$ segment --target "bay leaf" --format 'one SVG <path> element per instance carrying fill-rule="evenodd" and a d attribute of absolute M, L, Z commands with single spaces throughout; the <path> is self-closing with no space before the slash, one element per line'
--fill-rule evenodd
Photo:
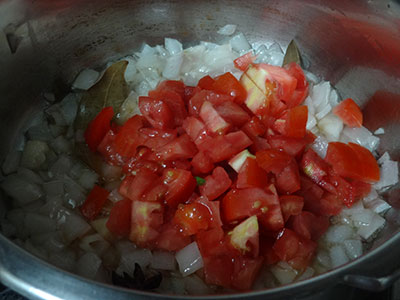
<path fill-rule="evenodd" d="M 289 44 L 286 51 L 283 62 L 282 66 L 284 66 L 292 62 L 294 62 L 301 66 L 301 56 L 299 50 L 295 41 L 293 39 Z"/>
<path fill-rule="evenodd" d="M 119 109 L 123 102 L 127 97 L 129 93 L 129 89 L 124 77 L 124 75 L 128 62 L 123 60 L 115 63 L 106 69 L 102 77 L 97 83 L 84 93 L 80 102 L 77 115 L 74 124 L 75 129 L 81 129 L 85 130 L 90 121 L 105 107 L 112 106 L 115 112 L 119 111 Z"/>

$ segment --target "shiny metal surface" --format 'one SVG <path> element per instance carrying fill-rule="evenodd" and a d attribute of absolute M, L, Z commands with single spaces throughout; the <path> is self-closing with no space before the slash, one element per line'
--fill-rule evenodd
<path fill-rule="evenodd" d="M 102 67 L 108 61 L 138 50 L 143 42 L 155 45 L 163 42 L 164 36 L 179 38 L 186 46 L 201 40 L 218 41 L 222 38 L 215 33 L 218 28 L 226 24 L 234 24 L 253 42 L 277 41 L 284 47 L 294 38 L 312 72 L 332 82 L 337 88 L 342 97 L 352 96 L 364 109 L 366 126 L 373 130 L 383 126 L 386 134 L 382 137 L 380 151 L 388 150 L 394 158 L 400 159 L 400 7 L 397 1 L 338 0 L 334 1 L 295 0 L 279 1 L 275 0 L 231 1 L 171 1 L 153 0 L 149 1 L 65 0 L 18 0 L 2 0 L 0 4 L 0 120 L 1 159 L 18 140 L 18 134 L 23 129 L 26 118 L 39 109 L 43 92 L 55 90 L 59 98 L 68 91 L 68 86 L 79 71 L 86 67 Z M 85 280 L 57 269 L 32 256 L 12 243 L 0 234 L 0 281 L 32 299 L 146 299 L 167 298 L 167 296 L 125 290 Z M 292 297 L 305 298 L 312 293 L 323 293 L 333 286 L 341 282 L 345 275 L 360 274 L 367 276 L 386 276 L 399 267 L 400 239 L 398 213 L 393 213 L 387 229 L 371 250 L 361 258 L 344 266 L 306 281 L 266 291 L 224 296 L 218 298 L 275 299 Z M 392 206 L 400 207 L 400 195 L 397 189 L 388 194 Z M 5 211 L 0 205 L 0 216 Z"/>

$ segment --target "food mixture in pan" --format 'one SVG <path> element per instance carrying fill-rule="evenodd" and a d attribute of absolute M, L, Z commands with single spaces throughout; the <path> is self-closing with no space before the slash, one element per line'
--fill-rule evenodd
<path fill-rule="evenodd" d="M 166 37 L 164 46 L 144 46 L 141 51 L 109 64 L 102 73 L 88 68 L 80 73 L 72 85 L 71 92 L 60 100 L 51 93 L 45 93 L 46 105 L 31 121 L 20 143 L 5 159 L 2 168 L 5 177 L 0 186 L 9 197 L 9 210 L 1 222 L 2 232 L 28 251 L 61 268 L 89 278 L 130 288 L 180 294 L 204 294 L 233 292 L 269 288 L 309 278 L 358 258 L 385 225 L 384 215 L 391 207 L 379 195 L 398 182 L 398 166 L 386 153 L 379 157 L 376 151 L 383 128 L 372 134 L 363 125 L 363 116 L 356 99 L 341 99 L 329 83 L 302 69 L 300 56 L 295 43 L 291 43 L 284 54 L 278 44 L 249 44 L 244 35 L 235 33 L 235 26 L 227 25 L 218 32 L 229 42 L 221 45 L 206 42 L 184 49 L 179 41 Z"/>

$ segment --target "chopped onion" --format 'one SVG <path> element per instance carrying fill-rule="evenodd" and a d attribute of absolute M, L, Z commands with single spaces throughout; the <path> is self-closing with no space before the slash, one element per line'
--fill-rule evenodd
<path fill-rule="evenodd" d="M 86 192 L 77 182 L 72 179 L 67 175 L 63 175 L 65 176 L 60 176 L 58 177 L 64 184 L 65 191 L 64 198 L 71 207 L 72 208 L 74 208 L 83 204 L 83 203 L 86 198 Z"/>
<path fill-rule="evenodd" d="M 53 253 L 55 252 L 59 252 L 65 249 L 65 245 L 61 240 L 60 232 L 56 231 L 53 232 L 43 233 L 36 234 L 38 235 L 33 235 L 30 239 L 34 245 L 41 246 L 48 251 Z"/>
<path fill-rule="evenodd" d="M 239 53 L 239 54 L 244 53 L 250 50 L 251 48 L 251 46 L 247 40 L 243 33 L 240 33 L 231 38 L 230 43 L 231 46 L 233 50 Z"/>
<path fill-rule="evenodd" d="M 72 146 L 71 142 L 66 139 L 63 135 L 59 135 L 59 136 L 54 139 L 53 138 L 50 142 L 50 145 L 54 151 L 58 154 L 65 153 L 71 153 L 72 151 Z"/>
<path fill-rule="evenodd" d="M 346 254 L 345 251 L 342 246 L 338 245 L 334 245 L 336 246 L 332 246 L 329 250 L 332 266 L 334 268 L 335 268 L 349 262 L 349 259 Z"/>
<path fill-rule="evenodd" d="M 361 226 L 357 232 L 363 239 L 368 241 L 375 237 L 379 231 L 383 228 L 386 222 L 384 218 L 383 218 L 379 215 L 374 213 L 374 214 L 371 221 L 370 222 L 367 226 Z"/>
<path fill-rule="evenodd" d="M 316 119 L 319 120 L 320 120 L 326 116 L 332 109 L 331 105 L 329 104 L 328 104 L 322 108 L 315 116 Z"/>
<path fill-rule="evenodd" d="M 116 202 L 123 200 L 125 198 L 117 191 L 120 189 L 116 188 L 114 189 L 110 192 L 110 193 L 108 197 L 109 200 L 115 203 Z"/>
<path fill-rule="evenodd" d="M 135 267 L 135 263 L 138 263 L 142 269 L 145 269 L 151 263 L 152 259 L 152 254 L 150 250 L 146 249 L 137 249 L 131 252 L 122 253 L 121 255 L 120 264 L 116 271 L 116 273 L 122 275 L 124 271 L 125 272 L 129 274 L 133 274 Z"/>
<path fill-rule="evenodd" d="M 41 184 L 43 184 L 43 179 L 35 172 L 29 169 L 21 167 L 19 167 L 17 171 L 17 175 L 22 179 L 30 183 Z"/>
<path fill-rule="evenodd" d="M 56 196 L 63 195 L 64 193 L 64 185 L 62 181 L 60 180 L 55 180 L 44 183 L 43 186 L 44 190 L 47 196 Z"/>
<path fill-rule="evenodd" d="M 31 169 L 38 169 L 45 163 L 46 159 L 46 155 L 49 150 L 48 144 L 42 141 L 33 141 L 31 140 L 26 143 L 21 159 L 21 165 L 24 167 Z"/>
<path fill-rule="evenodd" d="M 61 155 L 53 165 L 49 168 L 49 172 L 50 172 L 52 176 L 60 176 L 68 173 L 72 166 L 72 162 L 71 158 L 65 155 Z"/>
<path fill-rule="evenodd" d="M 325 235 L 325 238 L 328 243 L 339 243 L 343 241 L 352 237 L 354 233 L 352 228 L 350 226 L 346 225 L 334 225 L 336 226 L 331 226 L 327 231 Z"/>
<path fill-rule="evenodd" d="M 47 260 L 47 256 L 48 257 L 46 252 L 42 247 L 38 246 L 34 246 L 29 239 L 27 240 L 26 240 L 23 246 L 27 251 L 45 260 Z"/>
<path fill-rule="evenodd" d="M 88 235 L 82 238 L 79 244 L 79 247 L 86 252 L 91 252 L 95 253 L 99 256 L 103 256 L 102 255 L 110 246 L 110 244 L 105 240 L 103 238 L 100 234 L 96 233 L 94 234 Z"/>
<path fill-rule="evenodd" d="M 324 134 L 328 141 L 338 141 L 343 128 L 343 124 L 342 120 L 332 113 L 330 113 L 327 115 L 322 119 L 318 122 L 318 126 L 322 134 L 323 133 Z"/>
<path fill-rule="evenodd" d="M 90 279 L 94 279 L 100 267 L 102 262 L 100 258 L 94 253 L 89 252 L 82 255 L 77 262 L 77 273 L 82 276 Z"/>
<path fill-rule="evenodd" d="M 371 188 L 371 190 L 369 194 L 365 197 L 363 199 L 363 204 L 366 205 L 376 199 L 380 197 L 379 196 L 376 190 L 377 189 Z"/>
<path fill-rule="evenodd" d="M 78 75 L 72 85 L 73 90 L 74 89 L 87 90 L 93 86 L 96 82 L 99 77 L 99 72 L 96 71 L 91 69 L 83 69 Z"/>
<path fill-rule="evenodd" d="M 125 123 L 129 118 L 133 116 L 141 113 L 138 106 L 138 96 L 133 90 L 124 101 L 119 110 L 119 112 L 117 115 L 118 123 L 121 124 Z"/>
<path fill-rule="evenodd" d="M 126 57 L 122 60 L 126 60 L 128 63 L 128 64 L 125 71 L 124 76 L 125 79 L 128 83 L 133 81 L 134 76 L 137 72 L 136 66 L 136 62 L 134 58 L 132 57 Z"/>
<path fill-rule="evenodd" d="M 160 251 L 154 251 L 152 254 L 152 260 L 150 265 L 153 269 L 164 270 L 175 270 L 176 268 L 176 262 L 175 257 L 172 253 L 168 252 Z"/>
<path fill-rule="evenodd" d="M 78 108 L 78 104 L 80 100 L 81 96 L 80 94 L 76 93 L 70 93 L 62 99 L 62 100 L 59 104 L 59 109 L 63 117 L 66 122 L 66 125 L 70 125 L 75 119 Z"/>
<path fill-rule="evenodd" d="M 75 252 L 69 249 L 65 249 L 64 251 L 58 252 L 54 252 L 49 255 L 49 261 L 56 266 L 62 269 L 69 271 L 74 271 L 77 264 L 76 260 L 76 256 Z"/>
<path fill-rule="evenodd" d="M 325 158 L 328 146 L 328 141 L 322 136 L 317 136 L 317 138 L 316 138 L 311 146 L 311 147 L 321 158 Z"/>
<path fill-rule="evenodd" d="M 196 242 L 192 242 L 192 243 L 182 249 L 176 253 L 176 259 L 178 263 L 180 271 L 181 272 L 183 276 L 187 276 L 195 272 L 203 267 L 203 260 L 199 250 Z"/>
<path fill-rule="evenodd" d="M 384 128 L 380 127 L 382 128 L 379 128 L 374 131 L 374 135 L 380 135 L 385 133 L 385 132 Z"/>
<path fill-rule="evenodd" d="M 226 35 L 228 36 L 233 34 L 236 30 L 237 26 L 232 24 L 228 24 L 220 28 L 217 32 L 217 33 L 222 35 Z"/>
<path fill-rule="evenodd" d="M 366 207 L 370 209 L 374 212 L 378 214 L 383 215 L 391 208 L 391 205 L 387 203 L 387 202 L 383 200 L 378 198 L 378 199 L 373 200 L 366 205 Z"/>
<path fill-rule="evenodd" d="M 304 73 L 306 77 L 307 81 L 308 81 L 314 84 L 318 84 L 320 81 L 320 79 L 314 74 L 308 71 L 304 70 Z"/>
<path fill-rule="evenodd" d="M 11 197 L 15 199 L 20 206 L 26 205 L 38 199 L 43 196 L 43 192 L 40 186 L 34 183 L 30 183 L 22 179 L 18 175 L 14 174 L 6 177 L 4 181 L 0 184 L 3 190 Z"/>
<path fill-rule="evenodd" d="M 48 124 L 45 120 L 43 123 L 30 127 L 27 132 L 27 137 L 31 140 L 37 140 L 46 142 L 50 141 L 53 137 Z"/>
<path fill-rule="evenodd" d="M 174 55 L 182 52 L 183 50 L 182 44 L 178 41 L 179 40 L 169 38 L 165 38 L 164 42 L 165 46 L 165 48 L 169 53 L 170 55 Z"/>
<path fill-rule="evenodd" d="M 25 227 L 31 235 L 55 231 L 56 226 L 56 222 L 48 217 L 39 214 L 33 213 L 28 213 L 25 215 L 25 219 L 24 221 Z"/>
<path fill-rule="evenodd" d="M 114 237 L 110 232 L 107 227 L 106 224 L 108 220 L 108 217 L 104 217 L 106 218 L 99 218 L 92 221 L 91 221 L 90 225 L 106 240 L 111 242 L 114 241 Z"/>
<path fill-rule="evenodd" d="M 202 69 L 199 70 L 202 72 L 206 72 L 210 74 L 210 76 L 216 76 L 234 69 L 233 60 L 238 56 L 233 53 L 231 48 L 229 44 L 218 46 L 216 48 L 205 53 L 204 58 L 204 65 Z"/>
<path fill-rule="evenodd" d="M 279 281 L 280 284 L 288 284 L 293 282 L 297 275 L 297 271 L 290 266 L 290 265 L 285 262 L 279 262 L 274 266 L 270 269 L 275 278 Z"/>
<path fill-rule="evenodd" d="M 373 186 L 377 190 L 385 190 L 398 183 L 399 179 L 398 162 L 396 161 L 392 161 L 389 155 L 386 151 L 378 161 L 380 165 L 380 180 Z"/>
<path fill-rule="evenodd" d="M 315 271 L 313 268 L 307 267 L 305 271 L 297 278 L 296 277 L 296 281 L 300 281 L 305 280 L 310 278 L 314 275 Z"/>
<path fill-rule="evenodd" d="M 316 259 L 320 265 L 321 264 L 323 267 L 327 268 L 331 268 L 331 259 L 327 251 L 321 249 L 317 252 Z"/>
<path fill-rule="evenodd" d="M 310 95 L 313 101 L 313 103 L 317 113 L 321 111 L 327 106 L 329 102 L 329 98 L 331 91 L 331 86 L 329 82 L 325 81 L 313 86 L 310 92 Z"/>
<path fill-rule="evenodd" d="M 16 172 L 19 165 L 21 159 L 22 153 L 21 151 L 10 151 L 7 155 L 4 162 L 3 161 L 2 170 L 5 175 L 7 175 L 11 173 Z"/>
<path fill-rule="evenodd" d="M 62 230 L 65 241 L 69 243 L 73 241 L 79 237 L 85 235 L 91 228 L 89 224 L 81 217 L 74 213 L 70 211 L 64 210 L 58 222 L 61 230 Z"/>
<path fill-rule="evenodd" d="M 367 148 L 372 152 L 376 150 L 379 144 L 380 140 L 378 137 L 372 135 L 372 134 L 367 128 L 363 127 L 361 127 L 357 128 L 357 127 L 352 128 L 350 127 L 346 126 L 343 130 L 342 137 L 341 141 L 346 142 L 351 142 L 356 143 L 362 146 Z"/>
<path fill-rule="evenodd" d="M 78 180 L 79 185 L 88 190 L 90 190 L 93 188 L 99 177 L 98 174 L 88 169 L 84 169 L 81 174 Z"/>
<path fill-rule="evenodd" d="M 162 74 L 164 78 L 171 79 L 176 79 L 179 77 L 180 71 L 181 66 L 183 62 L 183 54 L 184 53 L 180 52 L 178 53 L 173 55 L 167 58 L 166 64 Z"/>
<path fill-rule="evenodd" d="M 284 58 L 284 54 L 279 44 L 274 42 L 268 47 L 269 57 L 270 55 L 269 61 L 268 63 L 272 65 L 278 66 L 282 66 Z"/>
<path fill-rule="evenodd" d="M 347 256 L 351 259 L 355 259 L 358 257 L 362 255 L 362 242 L 359 240 L 352 239 L 350 240 L 345 240 L 343 243 Z"/>
<path fill-rule="evenodd" d="M 189 294 L 196 295 L 203 295 L 210 294 L 212 291 L 210 287 L 206 284 L 199 277 L 194 274 L 191 275 L 183 278 L 185 289 Z"/>
<path fill-rule="evenodd" d="M 46 203 L 37 211 L 40 213 L 44 215 L 48 216 L 53 219 L 56 219 L 59 215 L 60 212 L 63 207 L 63 202 L 62 193 L 61 195 L 55 196 L 47 196 L 46 199 Z"/>

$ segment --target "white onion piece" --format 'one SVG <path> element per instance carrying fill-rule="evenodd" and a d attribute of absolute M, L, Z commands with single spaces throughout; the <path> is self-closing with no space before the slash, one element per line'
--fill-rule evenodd
<path fill-rule="evenodd" d="M 345 240 L 343 243 L 345 251 L 347 255 L 350 259 L 355 259 L 360 256 L 362 255 L 362 242 L 359 240 L 352 239 L 350 240 Z"/>
<path fill-rule="evenodd" d="M 120 240 L 115 244 L 116 248 L 121 256 L 132 252 L 136 251 L 137 248 L 136 245 L 129 240 Z"/>
<path fill-rule="evenodd" d="M 334 107 L 338 105 L 339 103 L 339 96 L 336 90 L 332 87 L 331 88 L 330 94 L 328 99 L 329 103 L 332 106 L 330 107 Z"/>
<path fill-rule="evenodd" d="M 383 228 L 386 222 L 384 218 L 377 214 L 374 214 L 372 219 L 368 225 L 366 226 L 361 226 L 357 232 L 363 239 L 368 241 L 375 237 L 379 231 Z"/>
<path fill-rule="evenodd" d="M 389 155 L 386 151 L 382 156 L 378 161 L 378 162 L 380 166 L 380 180 L 373 186 L 377 190 L 385 190 L 398 183 L 399 179 L 398 162 L 396 161 L 392 161 Z"/>
<path fill-rule="evenodd" d="M 31 140 L 26 143 L 21 159 L 21 165 L 24 167 L 31 169 L 38 169 L 45 163 L 46 159 L 46 154 L 48 153 L 49 149 L 48 144 L 42 141 L 33 141 Z"/>
<path fill-rule="evenodd" d="M 51 140 L 52 138 L 53 137 L 47 122 L 45 120 L 43 123 L 30 127 L 27 131 L 27 137 L 31 140 L 35 140 L 44 141 L 46 142 Z"/>
<path fill-rule="evenodd" d="M 67 175 L 62 176 L 64 177 L 58 177 L 64 184 L 65 191 L 64 198 L 71 207 L 72 208 L 82 205 L 86 198 L 86 192 L 77 182 L 72 179 Z"/>
<path fill-rule="evenodd" d="M 134 58 L 132 57 L 126 57 L 122 60 L 124 60 L 128 62 L 128 64 L 125 71 L 124 76 L 125 79 L 128 83 L 133 81 L 134 75 L 135 75 L 137 71 L 136 66 L 136 62 Z"/>
<path fill-rule="evenodd" d="M 62 181 L 58 180 L 53 180 L 55 181 L 50 181 L 43 184 L 43 187 L 45 192 L 47 196 L 58 196 L 63 194 L 64 192 L 64 185 Z"/>
<path fill-rule="evenodd" d="M 160 251 L 153 251 L 151 265 L 150 263 L 151 268 L 159 270 L 171 270 L 171 271 L 176 269 L 176 262 L 175 257 L 172 253 L 168 252 Z"/>
<path fill-rule="evenodd" d="M 314 74 L 308 71 L 304 70 L 303 70 L 307 80 L 308 81 L 314 84 L 318 84 L 320 81 L 320 79 Z"/>
<path fill-rule="evenodd" d="M 65 244 L 61 241 L 60 232 L 56 231 L 53 232 L 43 233 L 36 234 L 38 235 L 33 235 L 30 239 L 34 245 L 41 246 L 48 251 L 53 253 L 54 252 L 59 252 L 65 249 Z"/>
<path fill-rule="evenodd" d="M 60 176 L 68 173 L 72 166 L 72 162 L 71 158 L 65 155 L 61 155 L 53 165 L 49 168 L 49 172 L 50 172 L 52 176 Z"/>
<path fill-rule="evenodd" d="M 318 122 L 318 127 L 323 134 L 324 134 L 328 141 L 338 141 L 343 128 L 343 124 L 342 120 L 335 115 L 331 113 L 327 115 L 322 119 Z"/>
<path fill-rule="evenodd" d="M 270 270 L 275 277 L 279 282 L 281 285 L 292 283 L 296 277 L 298 273 L 298 272 L 285 262 L 280 262 L 275 265 Z"/>
<path fill-rule="evenodd" d="M 81 96 L 80 94 L 76 93 L 71 93 L 67 95 L 66 95 L 59 104 L 59 109 L 63 117 L 67 124 L 68 125 L 72 124 L 72 123 L 75 119 L 78 108 L 78 104 L 80 100 Z"/>
<path fill-rule="evenodd" d="M 109 200 L 115 203 L 116 202 L 123 200 L 125 198 L 118 192 L 118 188 L 114 189 L 113 189 L 110 193 L 108 197 Z"/>
<path fill-rule="evenodd" d="M 246 149 L 239 153 L 235 156 L 229 161 L 229 165 L 237 172 L 239 172 L 240 169 L 245 162 L 248 157 L 249 159 L 249 157 L 254 159 L 256 157 L 250 153 L 247 149 Z"/>
<path fill-rule="evenodd" d="M 313 268 L 309 267 L 307 267 L 305 271 L 297 278 L 296 277 L 296 281 L 300 281 L 305 280 L 310 278 L 314 275 L 315 271 Z"/>
<path fill-rule="evenodd" d="M 16 171 L 19 165 L 22 154 L 22 152 L 20 151 L 10 151 L 7 155 L 4 162 L 3 161 L 2 170 L 5 175 L 7 175 Z"/>
<path fill-rule="evenodd" d="M 328 104 L 322 108 L 315 116 L 316 119 L 319 120 L 320 120 L 326 116 L 332 109 L 331 105 L 329 104 Z"/>
<path fill-rule="evenodd" d="M 329 98 L 331 90 L 331 86 L 329 82 L 325 81 L 322 82 L 316 85 L 314 85 L 310 92 L 310 97 L 312 98 L 313 102 L 315 108 L 317 113 L 324 109 L 328 104 L 329 102 Z"/>
<path fill-rule="evenodd" d="M 220 28 L 217 32 L 219 34 L 228 36 L 233 34 L 236 30 L 237 26 L 232 24 L 228 24 Z"/>
<path fill-rule="evenodd" d="M 213 292 L 212 291 L 208 285 L 204 283 L 204 281 L 194 274 L 191 275 L 183 278 L 185 289 L 189 294 L 194 295 L 203 295 L 210 294 Z"/>
<path fill-rule="evenodd" d="M 78 75 L 72 85 L 73 90 L 74 89 L 87 90 L 93 86 L 96 82 L 99 77 L 99 72 L 96 71 L 92 69 L 83 69 Z"/>
<path fill-rule="evenodd" d="M 327 268 L 331 268 L 331 259 L 328 253 L 324 250 L 320 250 L 317 252 L 316 259 L 320 265 L 321 264 L 323 267 Z"/>
<path fill-rule="evenodd" d="M 41 214 L 48 216 L 53 219 L 57 219 L 58 216 L 60 211 L 63 207 L 63 201 L 62 194 L 61 194 L 57 196 L 47 196 L 46 199 L 46 203 L 37 211 Z"/>
<path fill-rule="evenodd" d="M 93 188 L 99 177 L 98 174 L 88 169 L 84 169 L 81 174 L 78 180 L 79 185 L 88 190 L 90 190 Z"/>
<path fill-rule="evenodd" d="M 335 268 L 349 262 L 349 259 L 346 254 L 345 251 L 342 246 L 338 245 L 332 246 L 329 250 L 332 266 L 334 268 Z"/>
<path fill-rule="evenodd" d="M 120 264 L 116 271 L 117 274 L 121 275 L 125 272 L 129 274 L 133 274 L 135 267 L 135 263 L 138 263 L 142 269 L 145 269 L 151 263 L 152 259 L 152 254 L 150 250 L 146 249 L 136 249 L 135 251 L 123 253 L 121 255 Z"/>
<path fill-rule="evenodd" d="M 77 273 L 82 276 L 90 279 L 94 279 L 100 267 L 102 262 L 100 258 L 94 253 L 88 252 L 81 256 L 77 262 Z"/>
<path fill-rule="evenodd" d="M 230 43 L 231 46 L 233 50 L 241 54 L 242 53 L 249 51 L 251 48 L 251 46 L 247 40 L 243 33 L 240 33 L 231 38 Z"/>
<path fill-rule="evenodd" d="M 369 130 L 364 127 L 356 128 L 351 128 L 347 126 L 343 129 L 342 137 L 341 141 L 346 142 L 351 142 L 356 143 L 368 149 L 372 152 L 376 150 L 379 144 L 380 140 L 379 138 L 373 135 L 372 134 Z"/>
<path fill-rule="evenodd" d="M 36 184 L 27 182 L 28 181 L 22 180 L 17 174 L 13 174 L 6 177 L 5 179 L 0 185 L 5 192 L 11 197 L 15 199 L 20 206 L 26 205 L 38 199 L 43 196 L 43 192 L 40 186 Z"/>
<path fill-rule="evenodd" d="M 387 202 L 383 200 L 378 198 L 378 199 L 373 200 L 366 205 L 366 207 L 370 209 L 374 212 L 378 214 L 383 215 L 391 208 L 391 205 L 387 203 Z"/>
<path fill-rule="evenodd" d="M 321 158 L 325 158 L 328 146 L 328 141 L 322 136 L 317 136 L 317 138 L 316 138 L 311 146 L 311 147 Z"/>
<path fill-rule="evenodd" d="M 381 135 L 385 133 L 385 132 L 384 128 L 380 127 L 382 128 L 379 128 L 374 131 L 374 135 Z"/>
<path fill-rule="evenodd" d="M 164 78 L 171 79 L 177 79 L 179 76 L 181 66 L 183 62 L 183 54 L 184 53 L 180 52 L 178 53 L 173 55 L 167 58 L 166 64 L 162 74 Z"/>
<path fill-rule="evenodd" d="M 62 231 L 63 235 L 64 238 L 67 243 L 69 243 L 73 241 L 79 237 L 85 235 L 91 228 L 90 226 L 83 218 L 72 212 L 68 211 L 65 210 L 58 222 L 59 222 L 59 226 Z"/>
<path fill-rule="evenodd" d="M 371 188 L 371 190 L 369 194 L 365 197 L 363 199 L 363 204 L 366 205 L 376 199 L 380 197 L 379 196 L 376 190 L 377 189 Z"/>
<path fill-rule="evenodd" d="M 54 139 L 53 138 L 50 142 L 50 145 L 54 151 L 58 154 L 65 153 L 71 153 L 72 151 L 72 146 L 71 142 L 66 139 L 63 135 L 59 135 L 59 136 Z"/>
<path fill-rule="evenodd" d="M 98 218 L 92 221 L 91 221 L 90 225 L 94 228 L 94 230 L 98 232 L 105 240 L 109 241 L 113 241 L 114 239 L 113 235 L 111 234 L 106 225 L 108 218 L 106 217 L 104 218 Z"/>
<path fill-rule="evenodd" d="M 33 213 L 28 213 L 25 215 L 25 219 L 24 221 L 25 227 L 31 235 L 55 231 L 56 227 L 56 222 L 48 217 L 39 214 Z"/>
<path fill-rule="evenodd" d="M 312 130 L 317 125 L 317 121 L 315 117 L 309 112 L 308 111 L 308 116 L 306 125 L 306 129 L 308 130 Z"/>
<path fill-rule="evenodd" d="M 202 69 L 199 70 L 202 72 L 204 71 L 210 74 L 210 76 L 216 76 L 229 71 L 233 70 L 234 68 L 233 60 L 237 58 L 237 55 L 233 53 L 231 48 L 229 44 L 218 46 L 214 49 L 206 52 L 204 56 L 204 65 Z"/>
<path fill-rule="evenodd" d="M 48 254 L 47 256 L 46 250 L 39 246 L 35 246 L 31 243 L 30 239 L 29 239 L 25 241 L 24 246 L 23 244 L 24 249 L 33 254 L 45 260 L 47 260 Z"/>
<path fill-rule="evenodd" d="M 344 225 L 337 225 L 329 227 L 329 228 L 324 236 L 326 241 L 329 243 L 340 243 L 344 240 L 351 238 L 353 235 L 353 230 L 350 226 Z"/>
<path fill-rule="evenodd" d="M 139 97 L 140 96 L 147 96 L 149 91 L 152 89 L 148 82 L 146 81 L 141 81 L 137 87 L 136 86 L 135 90 Z"/>
<path fill-rule="evenodd" d="M 105 240 L 103 238 L 100 234 L 97 233 L 95 234 L 88 235 L 82 238 L 79 244 L 79 247 L 86 252 L 91 252 L 95 253 L 99 256 L 103 256 L 102 255 L 110 246 L 110 244 Z"/>
<path fill-rule="evenodd" d="M 196 242 L 192 242 L 192 243 L 188 245 L 176 253 L 176 259 L 178 263 L 180 271 L 183 276 L 187 276 L 195 272 L 203 267 L 203 260 L 199 250 Z"/>
<path fill-rule="evenodd" d="M 55 96 L 54 94 L 49 92 L 45 92 L 43 95 L 46 100 L 51 103 L 55 101 Z"/>
<path fill-rule="evenodd" d="M 43 179 L 35 172 L 29 169 L 21 167 L 19 167 L 17 171 L 17 175 L 22 179 L 30 183 L 41 184 L 43 184 Z"/>
<path fill-rule="evenodd" d="M 165 48 L 169 53 L 170 55 L 174 55 L 179 53 L 183 51 L 183 49 L 182 45 L 178 40 L 169 38 L 165 38 L 164 41 Z"/>
<path fill-rule="evenodd" d="M 50 254 L 48 259 L 51 263 L 60 268 L 69 271 L 74 271 L 77 263 L 76 260 L 76 256 L 75 252 L 69 249 L 65 249 L 64 251 L 52 253 Z"/>
<path fill-rule="evenodd" d="M 284 53 L 281 48 L 279 44 L 274 42 L 268 48 L 268 52 L 270 57 L 269 60 L 269 64 L 277 66 L 282 66 L 284 58 Z"/>

